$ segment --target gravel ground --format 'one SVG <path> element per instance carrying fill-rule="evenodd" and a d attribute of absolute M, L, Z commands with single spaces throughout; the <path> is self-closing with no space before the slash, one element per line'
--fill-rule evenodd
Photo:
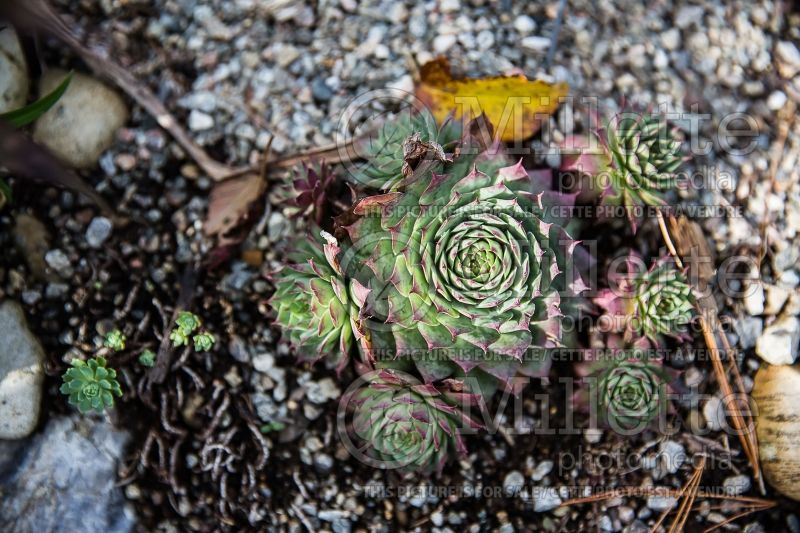
<path fill-rule="evenodd" d="M 424 2 L 245 0 L 222 1 L 78 0 L 54 2 L 73 28 L 102 39 L 102 45 L 162 99 L 213 157 L 235 165 L 256 161 L 272 136 L 274 153 L 290 154 L 332 142 L 344 109 L 359 93 L 389 87 L 413 90 L 409 58 L 422 63 L 440 53 L 448 56 L 455 71 L 471 76 L 496 75 L 517 67 L 530 77 L 569 82 L 571 95 L 597 98 L 604 113 L 618 109 L 621 101 L 701 116 L 700 141 L 711 141 L 710 150 L 687 163 L 703 187 L 680 192 L 683 204 L 741 207 L 740 216 L 700 221 L 719 259 L 768 252 L 754 278 L 763 280 L 748 298 L 718 298 L 732 341 L 744 351 L 742 369 L 748 387 L 759 364 L 757 341 L 767 350 L 771 323 L 800 312 L 800 164 L 800 122 L 785 123 L 786 142 L 774 149 L 782 127 L 777 112 L 800 95 L 800 16 L 786 4 L 767 2 L 656 3 L 646 9 L 636 2 L 569 1 L 551 67 L 545 63 L 559 3 L 545 4 L 451 0 Z M 664 508 L 664 499 L 623 498 L 553 511 L 567 487 L 682 486 L 693 470 L 687 455 L 709 446 L 719 456 L 732 455 L 728 467 L 712 470 L 704 482 L 757 496 L 737 439 L 712 430 L 701 440 L 684 431 L 665 438 L 652 433 L 625 440 L 605 431 L 564 436 L 486 435 L 469 439 L 470 456 L 447 466 L 441 479 L 410 478 L 370 469 L 349 456 L 336 434 L 337 398 L 354 376 L 298 367 L 269 324 L 266 303 L 271 287 L 265 275 L 280 263 L 281 245 L 297 230 L 273 193 L 262 217 L 232 262 L 206 272 L 194 285 L 194 306 L 220 339 L 213 354 L 188 358 L 201 376 L 179 375 L 169 384 L 182 390 L 180 400 L 122 401 L 115 418 L 133 434 L 119 474 L 143 530 L 241 530 L 249 527 L 322 530 L 547 530 L 646 531 Z M 75 353 L 90 353 L 110 327 L 126 329 L 134 347 L 116 363 L 123 366 L 135 358 L 134 348 L 156 347 L 162 312 L 176 303 L 182 274 L 214 245 L 202 232 L 211 183 L 144 111 L 133 105 L 128 123 L 86 178 L 133 223 L 113 229 L 71 193 L 21 188 L 13 208 L 0 212 L 0 287 L 5 297 L 23 300 L 31 327 L 43 343 L 48 356 L 44 419 L 69 411 L 57 391 L 60 374 Z M 585 124 L 585 110 L 579 105 L 573 113 L 562 108 L 547 131 L 530 142 L 540 164 L 558 167 L 558 155 L 546 150 Z M 746 154 L 723 151 L 715 131 L 734 112 L 750 115 L 759 130 Z M 800 530 L 795 504 L 782 499 L 778 508 L 736 523 L 734 531 Z M 688 427 L 719 427 L 719 399 L 681 404 L 675 418 Z M 679 362 L 684 382 L 712 395 L 717 389 L 709 361 L 695 360 L 691 349 Z M 546 413 L 559 421 L 564 411 L 526 400 L 521 425 L 540 425 Z M 84 68 L 63 49 L 47 42 L 44 55 L 52 66 Z M 643 458 L 635 468 L 598 468 L 599 459 L 636 453 Z M 706 506 L 691 517 L 688 529 L 723 520 L 721 513 Z M 150 439 L 150 429 L 164 410 L 175 432 Z M 653 251 L 660 241 L 653 227 L 643 228 L 636 246 Z M 532 388 L 562 406 L 564 392 L 547 382 Z M 135 389 L 143 372 L 131 364 L 123 373 L 123 388 Z M 206 449 L 202 437 L 227 440 L 227 454 Z M 48 250 L 46 266 L 30 257 L 38 242 Z M 264 437 L 249 435 L 246 428 L 273 424 Z M 270 449 L 265 468 L 247 473 L 265 454 Z M 564 466 L 566 453 L 579 456 L 579 465 Z M 34 220 L 20 229 L 23 213 Z M 571 370 L 556 366 L 552 377 Z"/>

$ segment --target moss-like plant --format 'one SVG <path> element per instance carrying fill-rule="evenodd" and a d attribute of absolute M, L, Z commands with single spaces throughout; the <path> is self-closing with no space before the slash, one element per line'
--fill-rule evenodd
<path fill-rule="evenodd" d="M 139 356 L 138 360 L 141 365 L 148 368 L 152 368 L 155 364 L 156 354 L 150 350 L 146 350 Z"/>
<path fill-rule="evenodd" d="M 114 329 L 106 334 L 103 342 L 103 346 L 117 352 L 121 351 L 125 349 L 127 337 L 118 329 Z"/>
<path fill-rule="evenodd" d="M 194 349 L 198 352 L 203 352 L 208 351 L 212 349 L 216 341 L 215 337 L 210 333 L 206 331 L 203 331 L 193 337 Z"/>
<path fill-rule="evenodd" d="M 176 326 L 169 335 L 174 347 L 188 346 L 192 335 L 195 331 L 201 327 L 202 323 L 201 319 L 196 315 L 188 311 L 180 311 L 176 321 Z"/>
<path fill-rule="evenodd" d="M 69 396 L 68 402 L 72 405 L 77 407 L 82 414 L 93 410 L 100 412 L 107 408 L 114 408 L 114 396 L 121 397 L 122 393 L 120 385 L 116 378 L 116 370 L 108 368 L 106 359 L 102 357 L 96 357 L 85 362 L 79 359 L 73 359 L 70 367 L 62 377 L 63 383 L 60 389 L 61 393 Z"/>

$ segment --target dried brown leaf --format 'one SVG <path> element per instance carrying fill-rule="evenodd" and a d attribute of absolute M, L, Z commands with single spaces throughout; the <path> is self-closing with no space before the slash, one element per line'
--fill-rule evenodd
<path fill-rule="evenodd" d="M 115 218 L 114 212 L 106 201 L 87 183 L 72 171 L 64 168 L 59 160 L 46 149 L 31 140 L 23 133 L 4 122 L 0 121 L 0 163 L 15 177 L 49 184 L 56 187 L 69 189 L 85 196 L 98 206 L 106 215 Z"/>
<path fill-rule="evenodd" d="M 237 240 L 231 237 L 230 233 L 250 219 L 253 206 L 266 190 L 266 180 L 261 176 L 255 173 L 248 173 L 241 176 L 224 181 L 216 185 L 212 190 L 210 194 L 208 212 L 204 228 L 206 235 L 218 236 L 220 245 L 225 246 Z"/>

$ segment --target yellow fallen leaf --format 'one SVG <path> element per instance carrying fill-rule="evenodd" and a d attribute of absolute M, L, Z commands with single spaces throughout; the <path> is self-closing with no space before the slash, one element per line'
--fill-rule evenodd
<path fill-rule="evenodd" d="M 416 95 L 428 108 L 440 124 L 451 114 L 456 118 L 465 122 L 485 113 L 495 128 L 497 138 L 503 141 L 519 141 L 529 138 L 537 132 L 542 124 L 558 107 L 561 99 L 567 95 L 569 86 L 565 83 L 552 84 L 539 80 L 529 80 L 523 75 L 470 79 L 453 79 L 449 64 L 445 57 L 439 57 L 420 68 L 420 78 L 415 90 Z"/>

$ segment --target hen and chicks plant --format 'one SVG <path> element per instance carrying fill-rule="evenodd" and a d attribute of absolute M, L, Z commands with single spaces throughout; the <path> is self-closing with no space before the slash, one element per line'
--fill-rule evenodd
<path fill-rule="evenodd" d="M 392 191 L 361 198 L 352 209 L 351 217 L 336 227 L 337 238 L 315 229 L 309 239 L 297 242 L 289 264 L 274 276 L 276 291 L 271 300 L 277 323 L 303 362 L 326 358 L 341 371 L 356 345 L 359 370 L 378 372 L 377 377 L 353 396 L 353 431 L 382 461 L 416 471 L 440 470 L 448 450 L 463 450 L 460 432 L 475 429 L 463 401 L 468 398 L 486 402 L 498 389 L 519 392 L 529 377 L 547 374 L 550 350 L 563 346 L 562 318 L 573 310 L 584 285 L 574 265 L 577 245 L 554 207 L 569 205 L 572 198 L 550 190 L 550 174 L 528 172 L 521 164 L 512 162 L 496 149 L 466 150 L 443 157 L 440 142 L 454 137 L 425 117 L 401 119 L 395 132 L 385 128 L 373 158 L 354 178 L 377 192 Z M 407 154 L 427 152 L 432 156 L 410 162 Z"/>
<path fill-rule="evenodd" d="M 664 117 L 654 114 L 627 111 L 619 114 L 590 136 L 569 136 L 561 147 L 567 152 L 562 159 L 561 170 L 586 175 L 589 180 L 581 180 L 579 189 L 586 195 L 599 197 L 601 205 L 624 207 L 635 231 L 641 216 L 641 209 L 649 206 L 659 208 L 667 206 L 666 195 L 680 185 L 682 181 L 678 171 L 684 160 L 680 142 Z"/>
<path fill-rule="evenodd" d="M 553 350 L 576 347 L 573 335 L 563 323 L 586 307 L 581 294 L 586 288 L 581 273 L 586 254 L 574 239 L 577 223 L 567 215 L 575 197 L 553 191 L 550 171 L 530 171 L 504 155 L 498 146 L 474 137 L 471 123 L 462 134 L 453 123 L 440 127 L 424 112 L 388 124 L 367 148 L 367 162 L 353 170 L 350 180 L 362 188 L 351 210 L 336 219 L 330 234 L 313 225 L 309 238 L 296 240 L 286 266 L 273 276 L 276 290 L 270 301 L 279 327 L 302 362 L 329 361 L 340 373 L 355 352 L 358 372 L 370 378 L 365 386 L 345 397 L 351 412 L 350 432 L 376 463 L 419 472 L 440 471 L 448 452 L 464 450 L 462 435 L 480 427 L 473 416 L 498 390 L 518 394 L 530 378 L 548 375 Z M 623 116 L 609 123 L 595 171 L 605 170 L 609 177 L 603 201 L 626 206 L 663 204 L 663 193 L 675 186 L 675 172 L 681 161 L 678 145 L 661 120 Z M 595 301 L 631 343 L 648 338 L 657 346 L 667 335 L 678 335 L 691 317 L 692 296 L 681 271 L 660 262 L 651 270 L 633 277 L 614 294 L 601 293 Z M 626 427 L 640 420 L 649 424 L 664 404 L 663 384 L 667 382 L 661 361 L 626 356 L 613 362 L 589 364 L 590 375 L 599 382 L 599 401 L 606 423 Z"/>
<path fill-rule="evenodd" d="M 116 378 L 116 370 L 108 368 L 106 358 L 98 357 L 85 361 L 78 359 L 73 359 L 70 367 L 62 377 L 63 383 L 59 391 L 68 396 L 68 402 L 72 405 L 77 407 L 81 413 L 86 413 L 92 410 L 102 412 L 107 408 L 114 408 L 114 397 L 121 397 L 122 393 L 120 385 Z"/>

